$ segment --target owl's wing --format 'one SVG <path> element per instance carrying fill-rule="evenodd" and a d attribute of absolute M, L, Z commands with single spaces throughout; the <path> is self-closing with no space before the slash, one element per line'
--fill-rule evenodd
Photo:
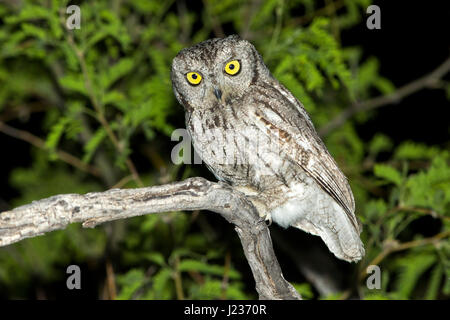
<path fill-rule="evenodd" d="M 354 212 L 355 208 L 354 198 L 346 177 L 341 171 L 316 132 L 312 123 L 308 115 L 301 104 L 284 86 L 277 82 L 275 82 L 264 88 L 256 89 L 255 101 L 258 106 L 256 118 L 269 129 L 268 132 L 278 133 L 278 138 L 291 161 L 298 164 L 305 171 L 342 207 L 358 234 L 362 231 Z M 274 86 L 277 90 L 273 90 Z"/>

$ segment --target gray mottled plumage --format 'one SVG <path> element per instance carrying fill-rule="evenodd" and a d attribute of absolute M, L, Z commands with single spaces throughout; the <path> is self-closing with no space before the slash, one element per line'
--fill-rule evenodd
<path fill-rule="evenodd" d="M 174 58 L 172 66 L 172 82 L 175 95 L 186 111 L 186 126 L 192 138 L 194 148 L 217 178 L 229 183 L 246 194 L 264 217 L 271 219 L 283 227 L 293 226 L 321 237 L 336 257 L 349 261 L 358 261 L 364 254 L 364 249 L 359 237 L 361 228 L 354 214 L 355 206 L 352 192 L 346 178 L 317 134 L 309 117 L 302 105 L 291 93 L 270 74 L 261 57 L 252 44 L 234 35 L 223 39 L 212 39 L 183 50 Z M 233 60 L 239 60 L 241 69 L 235 76 L 224 72 L 225 64 Z M 203 81 L 194 86 L 187 81 L 186 74 L 193 71 L 201 75 Z"/>

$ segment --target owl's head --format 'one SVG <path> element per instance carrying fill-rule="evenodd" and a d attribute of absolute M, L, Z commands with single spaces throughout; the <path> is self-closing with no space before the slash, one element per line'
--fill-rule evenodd
<path fill-rule="evenodd" d="M 210 108 L 222 104 L 229 104 L 246 93 L 251 86 L 270 74 L 261 57 L 252 44 L 236 35 L 221 39 L 211 39 L 180 51 L 173 60 L 171 76 L 174 92 L 178 101 L 189 111 L 200 108 Z"/>

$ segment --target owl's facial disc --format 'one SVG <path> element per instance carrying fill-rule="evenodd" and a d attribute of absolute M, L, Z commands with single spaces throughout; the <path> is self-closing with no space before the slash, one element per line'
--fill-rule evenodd
<path fill-rule="evenodd" d="M 172 65 L 172 81 L 175 95 L 180 103 L 188 110 L 203 109 L 214 109 L 221 105 L 230 104 L 246 94 L 253 84 L 257 83 L 262 79 L 270 76 L 253 45 L 237 36 L 232 36 L 222 39 L 211 39 L 180 51 L 174 59 Z"/>

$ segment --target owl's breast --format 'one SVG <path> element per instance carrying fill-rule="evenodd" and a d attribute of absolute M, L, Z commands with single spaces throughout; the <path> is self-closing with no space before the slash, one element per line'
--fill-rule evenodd
<path fill-rule="evenodd" d="M 280 156 L 274 141 L 270 140 L 252 121 L 251 116 L 246 112 L 244 107 L 237 108 L 230 105 L 224 105 L 212 110 L 195 110 L 187 118 L 187 128 L 190 133 L 195 151 L 196 151 L 211 171 L 220 179 L 235 185 L 250 186 L 257 190 L 263 190 L 276 184 L 286 184 L 286 177 L 284 173 L 289 172 L 289 163 Z"/>

